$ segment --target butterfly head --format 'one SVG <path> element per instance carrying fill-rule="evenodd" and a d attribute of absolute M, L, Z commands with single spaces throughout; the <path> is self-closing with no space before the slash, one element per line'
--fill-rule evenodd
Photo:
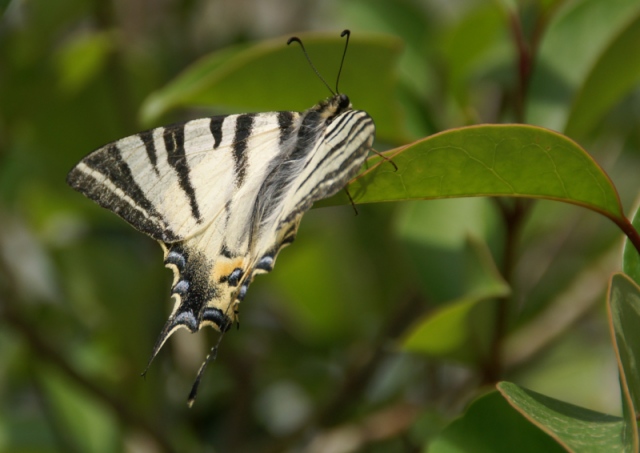
<path fill-rule="evenodd" d="M 338 114 L 344 112 L 342 111 L 350 110 L 352 107 L 351 103 L 347 95 L 339 93 L 332 98 L 336 103 L 337 101 L 337 112 Z"/>
<path fill-rule="evenodd" d="M 352 105 L 347 95 L 338 93 L 315 106 L 319 114 L 324 117 L 325 121 L 330 123 L 334 118 L 347 111 L 352 110 Z"/>

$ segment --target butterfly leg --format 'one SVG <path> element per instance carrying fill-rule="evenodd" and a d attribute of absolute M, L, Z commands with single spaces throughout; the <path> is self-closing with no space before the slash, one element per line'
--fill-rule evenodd
<path fill-rule="evenodd" d="M 347 196 L 348 197 L 353 208 L 356 216 L 358 215 L 358 211 L 356 207 L 355 203 L 347 187 L 345 186 L 344 190 Z"/>
<path fill-rule="evenodd" d="M 394 171 L 397 171 L 398 169 L 397 165 L 394 163 L 392 159 L 386 156 L 380 152 L 376 151 L 375 149 L 371 148 L 370 151 L 389 163 L 394 167 Z"/>

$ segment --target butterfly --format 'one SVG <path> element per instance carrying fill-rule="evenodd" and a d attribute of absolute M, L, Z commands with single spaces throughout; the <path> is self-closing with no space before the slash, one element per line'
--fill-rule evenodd
<path fill-rule="evenodd" d="M 236 114 L 203 118 L 141 132 L 101 147 L 80 161 L 67 175 L 68 184 L 101 206 L 112 211 L 137 229 L 158 241 L 164 253 L 164 264 L 174 272 L 171 290 L 174 307 L 153 349 L 149 365 L 171 334 L 181 327 L 195 332 L 208 325 L 223 333 L 238 319 L 238 307 L 255 275 L 272 271 L 280 249 L 294 241 L 303 214 L 317 201 L 337 193 L 359 172 L 373 144 L 375 132 L 374 122 L 366 112 L 353 109 L 348 97 L 329 87 L 313 65 L 301 41 L 294 37 L 287 43 L 298 42 L 312 67 L 333 95 L 303 112 L 288 111 Z M 189 398 L 189 405 L 193 403 L 202 372 L 210 358 L 217 350 L 216 344 L 201 367 Z M 341 36 L 347 36 L 342 62 L 345 56 L 350 32 L 346 29 Z"/>

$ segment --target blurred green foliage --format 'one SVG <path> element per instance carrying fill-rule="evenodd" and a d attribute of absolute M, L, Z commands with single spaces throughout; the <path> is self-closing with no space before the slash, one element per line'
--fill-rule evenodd
<path fill-rule="evenodd" d="M 625 217 L 637 203 L 640 142 L 640 72 L 638 65 L 640 6 L 636 0 L 457 1 L 353 0 L 334 2 L 177 0 L 164 2 L 100 0 L 0 0 L 0 452 L 209 452 L 213 451 L 424 452 L 535 451 L 608 451 L 637 449 L 638 376 L 636 371 L 639 256 L 631 241 L 621 254 L 621 229 L 632 237 L 634 231 Z M 338 33 L 348 27 L 353 34 L 340 86 L 357 108 L 369 111 L 378 127 L 377 150 L 389 150 L 399 170 L 373 156 L 364 177 L 351 184 L 359 208 L 357 218 L 349 206 L 315 209 L 306 215 L 294 245 L 281 253 L 274 273 L 255 280 L 242 307 L 242 329 L 226 334 L 216 361 L 209 366 L 193 409 L 184 404 L 192 381 L 216 334 L 208 329 L 193 335 L 181 331 L 172 337 L 144 379 L 139 376 L 168 313 L 171 273 L 162 267 L 159 246 L 64 185 L 66 172 L 92 149 L 148 127 L 219 113 L 307 108 L 329 94 L 308 67 L 298 48 L 285 45 L 288 36 L 300 35 L 325 78 L 332 86 L 343 44 Z M 470 126 L 484 123 L 527 123 L 519 126 Z M 423 199 L 497 195 L 509 198 Z M 323 205 L 345 204 L 339 195 Z M 605 434 L 610 444 L 595 441 Z M 558 429 L 559 417 L 569 429 Z"/>

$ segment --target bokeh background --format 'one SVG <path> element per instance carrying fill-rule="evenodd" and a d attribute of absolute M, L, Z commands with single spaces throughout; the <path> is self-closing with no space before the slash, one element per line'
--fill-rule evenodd
<path fill-rule="evenodd" d="M 375 0 L 315 1 L 271 0 L 0 0 L 0 452 L 352 452 L 426 452 L 442 430 L 499 379 L 507 379 L 549 396 L 610 414 L 620 414 L 616 364 L 611 347 L 603 299 L 609 274 L 620 267 L 622 235 L 608 219 L 581 208 L 547 201 L 527 205 L 526 216 L 509 223 L 503 214 L 516 206 L 513 200 L 467 199 L 359 205 L 357 217 L 350 206 L 315 209 L 306 214 L 295 244 L 281 253 L 273 273 L 256 278 L 241 309 L 241 328 L 225 335 L 216 361 L 208 366 L 195 406 L 188 410 L 185 399 L 204 356 L 218 336 L 212 331 L 175 333 L 143 379 L 139 376 L 170 310 L 171 272 L 163 268 L 160 247 L 110 213 L 92 204 L 64 184 L 67 171 L 94 148 L 149 127 L 219 113 L 244 111 L 255 101 L 230 85 L 231 100 L 221 107 L 196 96 L 153 117 L 145 116 L 151 98 L 212 52 L 232 52 L 273 37 L 284 45 L 288 36 L 314 31 L 336 36 L 346 27 L 352 30 L 354 43 L 347 56 L 341 90 L 348 94 L 361 81 L 378 77 L 391 82 L 357 98 L 387 132 L 375 146 L 381 151 L 445 129 L 486 122 L 526 122 L 564 132 L 584 146 L 617 184 L 626 212 L 632 212 L 638 188 L 640 93 L 634 62 L 638 47 L 619 50 L 630 70 L 605 74 L 599 93 L 618 90 L 606 99 L 576 105 L 599 60 L 621 34 L 638 29 L 640 7 L 636 1 L 575 1 Z M 459 332 L 460 322 L 438 324 L 440 330 L 426 341 L 412 336 L 424 321 L 471 294 L 479 269 L 511 288 L 505 334 L 495 342 L 495 300 L 488 300 L 463 314 L 467 328 Z M 297 51 L 289 53 L 301 70 L 278 65 L 271 74 L 254 73 L 256 89 L 280 108 L 301 109 L 329 95 Z M 357 41 L 374 37 L 396 56 L 375 67 L 364 65 Z M 320 69 L 332 86 L 342 46 L 338 38 L 319 59 L 337 63 Z M 308 88 L 304 99 L 272 88 L 273 73 Z M 577 106 L 595 111 L 585 124 L 573 122 Z"/>

